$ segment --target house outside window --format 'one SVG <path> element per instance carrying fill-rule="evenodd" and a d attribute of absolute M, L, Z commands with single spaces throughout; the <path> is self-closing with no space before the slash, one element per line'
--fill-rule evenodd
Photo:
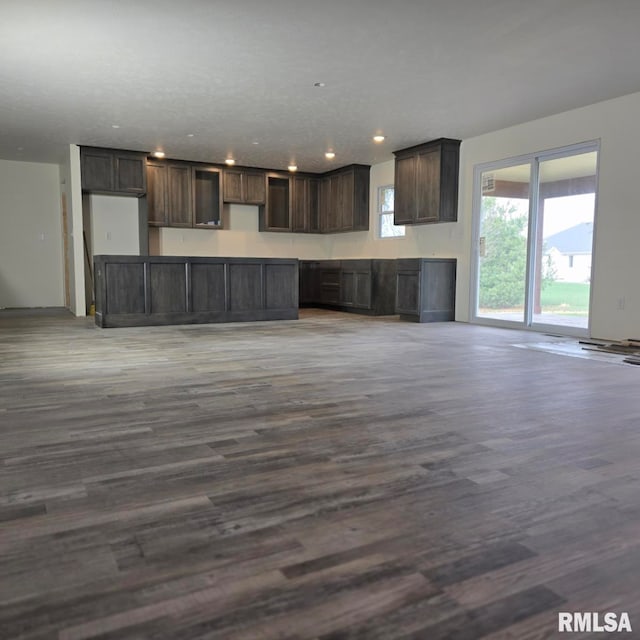
<path fill-rule="evenodd" d="M 394 225 L 394 185 L 380 186 L 378 192 L 379 233 L 380 238 L 402 237 L 405 236 L 405 225 Z"/>

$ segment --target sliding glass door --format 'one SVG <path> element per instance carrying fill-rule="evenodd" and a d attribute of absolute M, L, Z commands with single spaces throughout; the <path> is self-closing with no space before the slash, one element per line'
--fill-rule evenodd
<path fill-rule="evenodd" d="M 597 145 L 593 143 L 476 168 L 475 183 L 474 214 L 476 220 L 474 309 L 474 320 L 483 323 L 547 329 L 582 335 L 588 334 L 593 235 L 597 187 Z"/>
<path fill-rule="evenodd" d="M 477 315 L 484 318 L 520 322 L 524 321 L 527 284 L 527 253 L 530 201 L 530 181 L 531 165 L 527 163 L 481 172 L 480 226 L 478 248 L 478 282 Z"/>

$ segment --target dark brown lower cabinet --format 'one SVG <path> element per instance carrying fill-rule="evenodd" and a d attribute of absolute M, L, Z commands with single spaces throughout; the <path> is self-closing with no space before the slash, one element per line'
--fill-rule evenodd
<path fill-rule="evenodd" d="M 322 307 L 371 315 L 400 315 L 401 320 L 425 322 L 454 321 L 455 315 L 456 259 L 362 259 L 319 261 L 300 261 L 299 298 L 301 306 Z"/>
<path fill-rule="evenodd" d="M 397 260 L 397 279 L 396 310 L 402 320 L 418 322 L 438 322 L 455 320 L 456 259 L 422 258 Z"/>
<path fill-rule="evenodd" d="M 95 256 L 94 264 L 96 307 L 95 322 L 100 327 L 114 327 L 271 320 L 298 319 L 298 259 L 172 257 L 114 256 Z"/>
<path fill-rule="evenodd" d="M 300 304 L 306 306 L 320 306 L 370 315 L 393 315 L 395 311 L 395 261 L 379 259 L 353 259 L 355 260 L 300 261 Z"/>

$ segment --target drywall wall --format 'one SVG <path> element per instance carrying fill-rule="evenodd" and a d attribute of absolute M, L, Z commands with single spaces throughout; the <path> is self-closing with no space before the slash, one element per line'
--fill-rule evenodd
<path fill-rule="evenodd" d="M 138 197 L 124 196 L 90 195 L 89 200 L 90 222 L 90 246 L 92 255 L 106 254 L 111 255 L 139 255 L 140 251 L 138 215 Z"/>
<path fill-rule="evenodd" d="M 640 253 L 637 249 L 637 240 L 640 235 L 640 198 L 638 194 L 638 151 L 640 147 L 640 130 L 636 124 L 640 110 L 640 92 L 466 140 L 462 143 L 459 219 L 462 223 L 461 252 L 464 261 L 459 264 L 458 293 L 458 312 L 461 319 L 469 318 L 470 266 L 472 227 L 473 168 L 478 164 L 593 140 L 600 140 L 599 180 L 594 239 L 591 321 L 591 335 L 600 338 L 638 338 L 640 333 L 640 293 L 637 276 L 640 271 Z"/>
<path fill-rule="evenodd" d="M 330 238 L 322 235 L 267 232 L 258 232 L 258 206 L 226 204 L 223 218 L 225 228 L 219 230 L 162 228 L 152 230 L 149 243 L 149 255 L 232 256 L 230 257 L 275 257 L 309 259 L 323 259 L 328 255 L 327 248 Z"/>
<path fill-rule="evenodd" d="M 31 163 L 0 160 L 0 308 L 47 307 L 60 307 L 64 305 L 64 277 L 59 166 L 55 164 Z"/>

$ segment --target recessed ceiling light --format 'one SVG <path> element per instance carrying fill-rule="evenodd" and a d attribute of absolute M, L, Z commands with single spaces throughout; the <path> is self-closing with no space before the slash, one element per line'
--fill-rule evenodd
<path fill-rule="evenodd" d="M 314 82 L 314 87 L 324 87 L 327 85 L 323 82 L 316 82 L 315 84 Z"/>
<path fill-rule="evenodd" d="M 259 141 L 255 140 L 251 142 L 253 143 L 251 144 L 255 145 L 259 145 Z"/>
<path fill-rule="evenodd" d="M 335 157 L 335 153 L 332 151 L 328 151 L 325 153 L 325 157 L 328 159 L 334 159 Z"/>
<path fill-rule="evenodd" d="M 385 140 L 385 136 L 383 135 L 374 135 L 373 138 L 374 142 L 379 143 L 383 142 Z"/>
<path fill-rule="evenodd" d="M 297 171 L 298 168 L 297 165 L 293 164 L 291 164 L 288 166 L 288 170 L 291 172 L 293 172 Z"/>
<path fill-rule="evenodd" d="M 225 162 L 228 166 L 232 166 L 235 164 L 235 160 L 232 158 L 227 158 L 225 161 Z"/>
<path fill-rule="evenodd" d="M 154 151 L 152 155 L 157 158 L 164 158 L 165 156 L 165 152 L 161 151 Z"/>
<path fill-rule="evenodd" d="M 121 126 L 117 124 L 113 124 L 110 126 L 114 129 L 119 129 L 120 127 Z"/>
<path fill-rule="evenodd" d="M 193 133 L 189 133 L 188 132 L 187 137 L 194 137 L 194 134 Z"/>

